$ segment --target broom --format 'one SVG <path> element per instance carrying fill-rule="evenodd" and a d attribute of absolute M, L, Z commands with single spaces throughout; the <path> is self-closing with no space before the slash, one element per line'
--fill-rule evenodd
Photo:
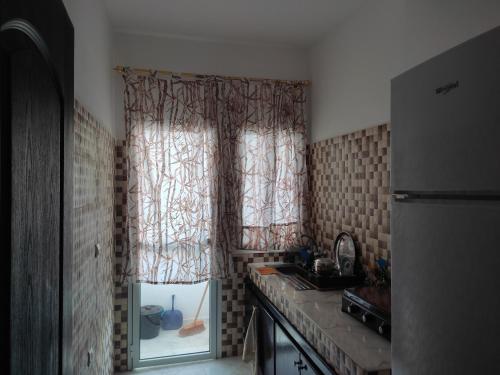
<path fill-rule="evenodd" d="M 205 330 L 205 328 L 203 320 L 198 320 L 198 318 L 208 287 L 209 282 L 207 282 L 204 291 L 199 305 L 193 322 L 185 325 L 180 329 L 178 334 L 182 337 L 193 335 L 201 332 Z"/>

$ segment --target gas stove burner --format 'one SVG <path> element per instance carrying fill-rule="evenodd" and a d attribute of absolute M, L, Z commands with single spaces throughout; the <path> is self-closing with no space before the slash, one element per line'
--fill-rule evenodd
<path fill-rule="evenodd" d="M 391 311 L 390 288 L 368 287 L 358 287 L 354 288 L 345 289 L 342 301 L 342 310 L 351 316 L 390 341 L 391 335 Z"/>

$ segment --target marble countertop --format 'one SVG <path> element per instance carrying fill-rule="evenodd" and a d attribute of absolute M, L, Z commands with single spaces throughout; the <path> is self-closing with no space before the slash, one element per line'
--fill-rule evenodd
<path fill-rule="evenodd" d="M 285 279 L 277 275 L 262 275 L 255 270 L 260 267 L 278 265 L 283 263 L 250 263 L 247 268 L 251 279 L 259 288 L 287 318 L 329 364 L 340 374 L 358 375 L 367 373 L 390 374 L 391 347 L 390 342 L 381 337 L 356 320 L 341 311 L 342 291 L 297 290 Z"/>

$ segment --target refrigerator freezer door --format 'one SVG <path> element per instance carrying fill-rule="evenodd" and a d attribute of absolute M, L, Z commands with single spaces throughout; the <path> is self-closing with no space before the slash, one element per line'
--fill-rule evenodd
<path fill-rule="evenodd" d="M 448 51 L 393 79 L 391 83 L 391 155 L 391 188 L 393 192 L 468 192 L 473 194 L 479 192 L 500 192 L 500 27 Z"/>
<path fill-rule="evenodd" d="M 391 222 L 392 240 L 392 373 L 398 375 L 427 374 L 500 374 L 500 299 L 499 295 L 500 273 L 500 202 L 482 201 L 415 201 L 407 203 L 393 202 Z"/>

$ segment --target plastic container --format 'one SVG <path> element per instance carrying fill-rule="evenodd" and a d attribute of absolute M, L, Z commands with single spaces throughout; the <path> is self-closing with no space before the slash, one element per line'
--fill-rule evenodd
<path fill-rule="evenodd" d="M 172 295 L 171 310 L 166 310 L 163 314 L 161 320 L 161 326 L 163 330 L 176 330 L 180 328 L 183 324 L 183 315 L 181 311 L 174 309 L 174 301 L 175 295 Z"/>
<path fill-rule="evenodd" d="M 163 307 L 158 305 L 146 305 L 141 307 L 140 320 L 140 339 L 151 339 L 157 337 L 159 333 L 161 321 L 161 317 L 164 311 Z"/>

